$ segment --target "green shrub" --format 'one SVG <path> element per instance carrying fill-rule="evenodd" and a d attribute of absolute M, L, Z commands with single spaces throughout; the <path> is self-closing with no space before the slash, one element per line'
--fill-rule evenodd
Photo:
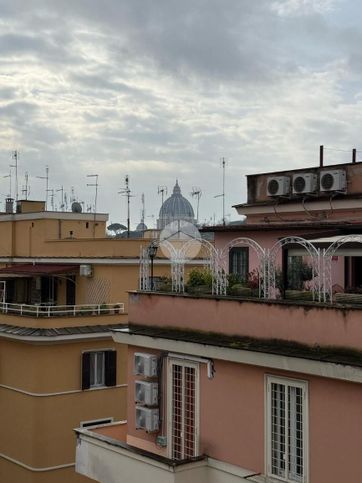
<path fill-rule="evenodd" d="M 212 275 L 210 270 L 208 269 L 201 269 L 195 268 L 190 271 L 187 284 L 190 287 L 194 287 L 201 286 L 203 285 L 211 288 L 212 286 Z"/>

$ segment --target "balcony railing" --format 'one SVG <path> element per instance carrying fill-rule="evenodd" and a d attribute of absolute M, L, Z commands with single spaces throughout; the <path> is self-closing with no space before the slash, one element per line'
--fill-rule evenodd
<path fill-rule="evenodd" d="M 44 304 L 34 305 L 10 303 L 0 303 L 0 312 L 7 314 L 12 314 L 35 317 L 45 317 L 52 318 L 50 317 L 77 316 L 94 316 L 110 314 L 120 314 L 124 313 L 124 303 L 95 304 L 79 305 L 56 305 Z"/>

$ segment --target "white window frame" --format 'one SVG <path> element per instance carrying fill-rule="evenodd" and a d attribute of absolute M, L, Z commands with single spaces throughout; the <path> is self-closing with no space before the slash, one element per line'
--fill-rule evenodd
<path fill-rule="evenodd" d="M 308 381 L 279 376 L 265 375 L 265 421 L 265 460 L 267 481 L 281 481 L 289 483 L 309 483 L 309 430 L 308 385 Z M 279 384 L 285 386 L 286 390 L 289 387 L 296 387 L 302 389 L 302 404 L 303 426 L 302 434 L 303 442 L 303 477 L 300 479 L 297 478 L 291 479 L 287 473 L 285 477 L 276 475 L 272 473 L 272 431 L 271 427 L 272 421 L 272 406 L 271 404 L 272 384 Z M 286 435 L 288 431 L 289 418 L 286 416 Z M 287 452 L 285 456 L 286 467 L 288 467 L 288 457 L 290 456 Z"/>
<path fill-rule="evenodd" d="M 173 411 L 172 402 L 173 404 L 172 396 L 173 392 L 172 388 L 173 384 L 173 372 L 172 370 L 174 365 L 184 368 L 193 368 L 195 372 L 195 415 L 194 438 L 194 455 L 195 457 L 199 455 L 199 441 L 200 419 L 200 409 L 199 405 L 200 397 L 200 384 L 199 382 L 200 378 L 199 371 L 200 367 L 198 363 L 191 360 L 187 360 L 175 358 L 168 358 L 167 365 L 167 430 L 168 452 L 168 458 L 173 459 L 173 452 L 172 421 Z"/>
<path fill-rule="evenodd" d="M 99 351 L 90 351 L 90 375 L 91 373 L 92 361 L 92 357 L 93 357 L 95 361 L 94 368 L 94 384 L 90 379 L 90 388 L 104 387 L 105 385 L 105 351 L 101 350 Z M 98 370 L 97 371 L 99 362 L 98 359 L 98 354 L 102 355 L 101 361 L 102 359 L 101 365 L 102 363 L 102 380 L 98 382 L 96 381 Z"/>

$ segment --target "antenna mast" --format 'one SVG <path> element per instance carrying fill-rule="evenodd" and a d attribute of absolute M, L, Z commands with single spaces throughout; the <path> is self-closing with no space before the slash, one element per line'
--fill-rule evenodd
<path fill-rule="evenodd" d="M 145 198 L 144 193 L 142 193 L 141 198 L 142 205 L 141 218 L 141 223 L 145 224 Z"/>
<path fill-rule="evenodd" d="M 25 198 L 25 200 L 27 200 L 29 195 L 30 195 L 30 187 L 28 182 L 29 176 L 28 177 L 28 172 L 25 172 L 25 184 L 22 189 L 22 194 Z"/>
<path fill-rule="evenodd" d="M 11 198 L 12 198 L 12 177 L 11 164 L 10 167 L 9 173 L 8 175 L 4 175 L 3 178 L 9 178 L 9 193 L 8 197 Z"/>
<path fill-rule="evenodd" d="M 57 192 L 61 192 L 61 201 L 60 210 L 63 211 L 64 211 L 64 188 L 62 185 L 61 188 L 55 191 Z"/>
<path fill-rule="evenodd" d="M 18 151 L 16 150 L 15 149 L 12 153 L 12 159 L 14 159 L 15 164 L 9 166 L 15 168 L 15 190 L 16 202 L 18 199 Z"/>
<path fill-rule="evenodd" d="M 95 187 L 95 192 L 94 211 L 94 215 L 93 232 L 93 236 L 95 239 L 95 230 L 96 218 L 97 206 L 98 186 L 98 174 L 91 174 L 86 176 L 89 178 L 95 178 L 95 183 L 88 183 L 87 186 L 91 186 Z"/>
<path fill-rule="evenodd" d="M 129 185 L 129 175 L 125 175 L 125 187 L 118 192 L 120 194 L 127 197 L 127 238 L 131 237 L 130 236 L 130 198 L 132 197 L 131 192 Z"/>
<path fill-rule="evenodd" d="M 222 186 L 223 190 L 222 194 L 214 196 L 214 198 L 222 197 L 223 201 L 222 209 L 223 211 L 222 223 L 225 227 L 226 222 L 225 215 L 225 173 L 226 161 L 224 157 L 222 158 L 221 159 L 221 164 L 223 172 L 222 182 Z"/>
<path fill-rule="evenodd" d="M 44 179 L 46 180 L 46 184 L 45 193 L 46 193 L 45 197 L 45 201 L 46 211 L 47 209 L 48 200 L 49 184 L 49 168 L 47 165 L 45 168 L 46 175 L 44 176 L 37 176 L 38 179 Z"/>
<path fill-rule="evenodd" d="M 168 191 L 166 186 L 158 186 L 158 194 L 162 193 L 161 194 L 161 198 L 162 202 L 161 206 L 163 205 L 164 199 L 164 195 L 167 195 Z"/>
<path fill-rule="evenodd" d="M 197 187 L 193 187 L 192 190 L 191 195 L 192 197 L 196 197 L 197 201 L 197 214 L 196 218 L 197 224 L 199 221 L 199 204 L 202 193 L 201 188 Z"/>
<path fill-rule="evenodd" d="M 47 190 L 50 194 L 51 192 L 50 197 L 51 207 L 52 211 L 56 211 L 54 209 L 54 189 L 49 189 Z"/>

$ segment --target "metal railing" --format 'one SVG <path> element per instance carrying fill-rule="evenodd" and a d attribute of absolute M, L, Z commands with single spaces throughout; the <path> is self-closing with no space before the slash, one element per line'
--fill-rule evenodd
<path fill-rule="evenodd" d="M 51 317 L 74 316 L 96 316 L 106 314 L 120 314 L 124 313 L 124 303 L 95 304 L 73 305 L 58 305 L 42 304 L 34 305 L 10 303 L 0 303 L 0 313 L 12 314 L 35 317 Z"/>

